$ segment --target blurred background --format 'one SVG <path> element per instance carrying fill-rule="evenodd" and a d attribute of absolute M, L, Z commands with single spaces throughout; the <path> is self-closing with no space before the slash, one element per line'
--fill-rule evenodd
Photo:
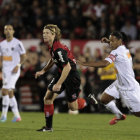
<path fill-rule="evenodd" d="M 98 61 L 104 58 L 109 54 L 110 50 L 107 44 L 101 44 L 100 40 L 103 36 L 108 37 L 110 32 L 117 30 L 125 32 L 128 36 L 130 40 L 129 45 L 132 56 L 133 57 L 134 69 L 136 76 L 137 81 L 140 82 L 140 0 L 0 0 L 0 40 L 4 40 L 3 29 L 4 25 L 8 24 L 12 24 L 15 30 L 15 36 L 22 41 L 27 52 L 27 59 L 22 68 L 21 75 L 17 83 L 16 89 L 15 93 L 18 100 L 19 106 L 20 111 L 43 111 L 43 98 L 45 94 L 48 84 L 57 71 L 56 65 L 54 66 L 43 76 L 36 80 L 34 77 L 36 71 L 41 70 L 46 64 L 50 58 L 50 53 L 49 55 L 48 48 L 44 44 L 42 40 L 42 30 L 45 24 L 57 24 L 62 32 L 62 42 L 68 46 L 74 54 L 75 58 L 85 60 L 94 60 Z M 81 97 L 85 97 L 90 93 L 94 93 L 99 100 L 100 96 L 106 87 L 107 87 L 116 79 L 114 66 L 113 64 L 108 67 L 96 69 L 97 68 L 89 68 L 77 65 L 81 78 L 81 89 L 82 91 L 80 95 Z M 55 100 L 55 113 L 62 112 L 68 112 L 67 103 L 65 99 L 65 91 Z M 81 113 L 87 113 L 98 112 L 103 113 L 108 111 L 101 105 L 99 106 L 88 105 Z M 129 113 L 128 109 L 122 104 L 120 100 L 116 100 L 117 104 L 120 109 L 125 113 Z M 1 78 L 1 72 L 0 75 Z"/>

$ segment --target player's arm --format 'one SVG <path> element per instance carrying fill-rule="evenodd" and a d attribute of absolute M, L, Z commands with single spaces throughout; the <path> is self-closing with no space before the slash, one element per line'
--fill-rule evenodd
<path fill-rule="evenodd" d="M 82 65 L 85 66 L 94 67 L 98 67 L 96 68 L 101 67 L 105 67 L 109 65 L 110 63 L 110 62 L 106 60 L 99 61 L 95 62 L 97 61 L 86 62 L 83 62 L 78 60 L 77 62 Z"/>
<path fill-rule="evenodd" d="M 65 80 L 67 77 L 71 69 L 70 63 L 68 62 L 64 67 L 62 71 L 61 76 L 58 81 L 57 83 L 58 85 L 62 85 Z"/>
<path fill-rule="evenodd" d="M 54 61 L 52 57 L 48 62 L 47 64 L 41 71 L 47 72 L 54 64 Z"/>
<path fill-rule="evenodd" d="M 101 43 L 108 43 L 109 45 L 110 41 L 108 38 L 104 37 L 102 38 L 101 39 Z"/>
<path fill-rule="evenodd" d="M 21 54 L 20 57 L 20 65 L 21 65 L 25 62 L 26 58 L 26 54 Z"/>
<path fill-rule="evenodd" d="M 53 91 L 60 91 L 62 85 L 65 80 L 69 74 L 70 70 L 71 70 L 71 66 L 68 60 L 67 52 L 66 51 L 62 49 L 58 49 L 55 53 L 56 56 L 60 64 L 63 68 L 61 75 L 59 79 L 55 85 L 53 87 Z"/>
<path fill-rule="evenodd" d="M 42 75 L 46 72 L 54 65 L 54 61 L 52 57 L 48 62 L 46 66 L 40 71 L 36 72 L 35 77 L 36 78 L 37 78 Z"/>

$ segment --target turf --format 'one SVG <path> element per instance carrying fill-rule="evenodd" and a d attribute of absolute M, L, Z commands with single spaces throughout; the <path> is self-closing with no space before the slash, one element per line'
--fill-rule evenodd
<path fill-rule="evenodd" d="M 21 113 L 22 119 L 22 121 L 17 123 L 12 123 L 11 121 L 12 117 L 12 113 L 8 113 L 8 118 L 7 122 L 3 123 L 0 123 L 0 140 L 140 140 L 140 119 L 135 117 L 131 115 L 127 115 L 127 119 L 124 121 L 122 121 L 117 124 L 113 126 L 109 126 L 108 122 L 113 116 L 114 115 L 102 114 L 80 114 L 76 115 L 62 114 L 55 114 L 54 117 L 54 123 L 53 127 L 54 131 L 52 132 L 37 132 L 36 129 L 41 128 L 44 124 L 44 115 L 43 113 L 33 112 L 27 113 L 23 112 L 25 113 Z"/>

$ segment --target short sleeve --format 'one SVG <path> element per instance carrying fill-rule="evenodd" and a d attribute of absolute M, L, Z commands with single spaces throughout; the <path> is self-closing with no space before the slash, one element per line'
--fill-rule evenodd
<path fill-rule="evenodd" d="M 58 60 L 60 64 L 63 68 L 68 62 L 68 60 L 67 51 L 66 51 L 61 48 L 60 48 L 58 49 L 54 52 L 54 53 L 57 59 L 57 62 Z"/>
<path fill-rule="evenodd" d="M 19 40 L 18 49 L 20 55 L 27 53 L 26 52 L 22 42 L 20 41 Z"/>
<path fill-rule="evenodd" d="M 111 63 L 115 62 L 116 60 L 117 55 L 118 56 L 116 51 L 114 49 L 109 55 L 109 56 L 104 59 L 108 61 Z"/>

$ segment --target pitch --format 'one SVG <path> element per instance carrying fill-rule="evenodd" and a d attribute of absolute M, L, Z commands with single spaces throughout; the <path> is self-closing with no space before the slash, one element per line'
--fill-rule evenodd
<path fill-rule="evenodd" d="M 0 139 L 3 140 L 133 140 L 140 140 L 140 119 L 135 117 L 131 115 L 127 115 L 127 119 L 125 121 L 121 121 L 117 124 L 113 126 L 108 125 L 109 120 L 114 116 L 110 114 L 80 114 L 76 115 L 64 114 L 55 114 L 54 117 L 54 125 L 53 127 L 54 131 L 52 132 L 38 132 L 35 130 L 41 128 L 44 124 L 44 114 L 42 113 L 34 112 L 30 112 L 28 113 L 21 113 L 22 118 L 22 122 L 12 123 L 11 121 L 12 117 L 12 113 L 8 113 L 8 121 L 4 123 L 0 123 Z"/>

